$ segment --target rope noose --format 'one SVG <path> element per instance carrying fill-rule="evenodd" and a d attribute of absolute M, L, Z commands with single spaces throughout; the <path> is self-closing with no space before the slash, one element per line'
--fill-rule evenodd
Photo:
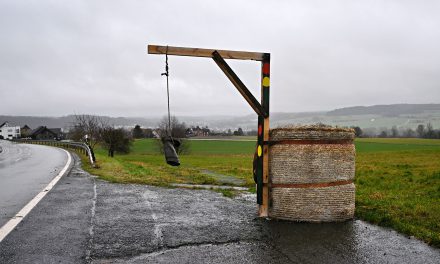
<path fill-rule="evenodd" d="M 165 69 L 165 73 L 160 74 L 163 76 L 164 74 L 166 77 L 167 94 L 168 116 L 168 120 L 167 133 L 168 135 L 171 139 L 173 142 L 171 131 L 171 125 L 170 108 L 170 104 L 169 85 L 169 75 L 168 56 L 168 46 L 167 44 L 166 50 L 166 54 Z"/>

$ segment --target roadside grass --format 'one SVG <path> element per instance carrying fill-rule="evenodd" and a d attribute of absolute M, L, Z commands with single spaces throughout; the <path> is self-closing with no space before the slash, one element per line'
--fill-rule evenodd
<path fill-rule="evenodd" d="M 357 217 L 382 226 L 391 227 L 402 233 L 420 238 L 430 244 L 440 247 L 440 146 L 438 150 L 409 150 L 394 152 L 364 152 L 357 153 L 356 164 L 356 213 Z"/>
<path fill-rule="evenodd" d="M 440 146 L 440 140 L 432 139 L 417 139 L 385 138 L 360 138 L 356 140 L 356 153 L 369 152 L 394 151 L 424 150 L 438 150 Z"/>
<path fill-rule="evenodd" d="M 440 247 L 440 140 L 410 139 L 356 139 L 356 217 L 383 226 L 387 226 L 407 235 L 417 237 L 436 247 Z M 163 156 L 156 153 L 154 140 L 135 140 L 132 153 L 125 155 L 118 155 L 113 158 L 107 157 L 105 151 L 98 148 L 96 152 L 99 168 L 92 168 L 84 158 L 84 168 L 91 173 L 111 182 L 145 184 L 163 186 L 168 186 L 172 183 L 205 184 L 221 185 L 226 183 L 202 171 L 210 171 L 239 179 L 244 180 L 239 186 L 249 187 L 249 191 L 255 192 L 255 187 L 252 176 L 252 161 L 255 142 L 245 141 L 215 140 L 211 141 L 197 140 L 191 141 L 191 154 L 180 156 L 182 166 L 174 167 L 166 165 Z M 228 197 L 233 197 L 233 192 L 217 190 Z"/>
<path fill-rule="evenodd" d="M 248 176 L 252 174 L 252 167 L 253 149 L 255 146 L 255 142 L 243 141 L 191 141 L 191 155 L 180 155 L 181 165 L 177 167 L 168 166 L 165 162 L 163 155 L 157 154 L 156 145 L 153 139 L 135 140 L 131 154 L 125 155 L 118 155 L 113 158 L 107 157 L 106 152 L 100 148 L 96 148 L 95 152 L 98 168 L 91 167 L 84 159 L 84 168 L 90 173 L 110 182 L 147 184 L 161 186 L 168 186 L 172 183 L 203 184 L 222 185 L 231 185 L 230 182 L 225 183 L 205 172 L 209 171 L 243 180 L 244 184 L 232 184 L 238 186 L 251 187 L 254 185 L 253 178 Z"/>
<path fill-rule="evenodd" d="M 231 190 L 227 189 L 214 189 L 214 191 L 215 191 L 222 194 L 224 196 L 229 198 L 233 198 L 238 195 L 238 191 Z"/>

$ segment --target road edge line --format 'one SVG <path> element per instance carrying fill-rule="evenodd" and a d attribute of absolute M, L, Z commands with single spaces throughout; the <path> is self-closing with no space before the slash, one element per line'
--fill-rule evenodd
<path fill-rule="evenodd" d="M 67 163 L 55 178 L 53 178 L 51 182 L 29 202 L 11 219 L 5 224 L 0 228 L 0 242 L 2 242 L 7 236 L 23 219 L 41 200 L 56 184 L 67 171 L 72 163 L 72 158 L 71 154 L 67 151 L 63 149 L 68 157 Z"/>

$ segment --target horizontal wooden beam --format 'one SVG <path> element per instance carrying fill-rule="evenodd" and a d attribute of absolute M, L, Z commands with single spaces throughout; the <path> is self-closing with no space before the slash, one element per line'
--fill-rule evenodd
<path fill-rule="evenodd" d="M 241 94 L 249 104 L 259 116 L 267 117 L 268 115 L 264 110 L 260 103 L 259 103 L 248 89 L 235 73 L 229 66 L 217 51 L 215 51 L 211 54 L 213 59 Z"/>
<path fill-rule="evenodd" d="M 208 49 L 194 48 L 182 47 L 164 46 L 152 45 L 148 45 L 148 54 L 164 54 L 182 56 L 201 57 L 205 57 L 212 58 L 212 54 L 215 50 L 220 54 L 222 58 L 226 59 L 249 60 L 262 61 L 263 59 L 264 53 L 257 52 L 237 51 L 224 50 Z"/>

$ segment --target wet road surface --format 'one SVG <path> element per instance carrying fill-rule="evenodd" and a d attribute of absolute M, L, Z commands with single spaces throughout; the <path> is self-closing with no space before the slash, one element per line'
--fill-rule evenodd
<path fill-rule="evenodd" d="M 94 178 L 81 170 L 76 159 L 76 164 L 70 173 L 59 181 L 57 185 L 0 245 L 0 263 L 223 263 L 436 263 L 440 263 L 440 250 L 428 246 L 422 242 L 402 236 L 391 230 L 378 227 L 358 220 L 341 223 L 320 224 L 290 223 L 256 218 L 255 196 L 247 195 L 232 199 L 224 197 L 220 194 L 206 190 L 168 189 L 148 186 L 125 184 L 111 184 Z"/>
<path fill-rule="evenodd" d="M 3 140 L 0 140 L 0 146 L 2 150 L 0 153 L 0 228 L 9 220 L 21 209 L 55 177 L 65 164 L 67 159 L 66 153 L 62 150 L 55 148 L 45 146 L 24 144 L 18 144 Z"/>

